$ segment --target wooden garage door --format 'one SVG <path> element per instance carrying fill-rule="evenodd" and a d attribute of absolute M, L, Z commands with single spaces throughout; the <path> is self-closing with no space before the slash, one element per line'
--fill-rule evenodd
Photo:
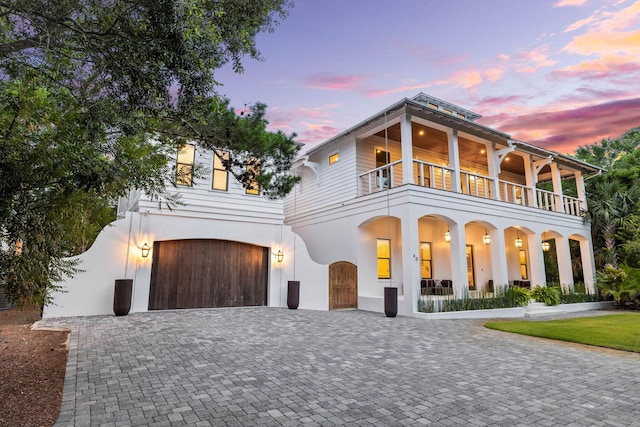
<path fill-rule="evenodd" d="M 252 306 L 266 306 L 267 298 L 268 272 L 268 248 L 238 242 L 219 240 L 180 240 L 154 242 L 149 303 L 149 310 L 188 308 Z"/>
<path fill-rule="evenodd" d="M 347 262 L 337 262 L 329 265 L 329 309 L 334 309 L 357 308 L 357 268 L 354 264 Z"/>

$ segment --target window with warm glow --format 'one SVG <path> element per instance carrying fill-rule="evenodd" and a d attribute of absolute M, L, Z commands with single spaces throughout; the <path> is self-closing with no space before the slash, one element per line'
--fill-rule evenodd
<path fill-rule="evenodd" d="M 421 279 L 432 279 L 432 265 L 431 242 L 421 242 L 420 245 L 421 272 Z"/>
<path fill-rule="evenodd" d="M 335 153 L 330 156 L 329 157 L 329 164 L 331 165 L 339 161 L 339 153 Z"/>
<path fill-rule="evenodd" d="M 247 171 L 249 174 L 254 176 L 254 178 L 249 180 L 248 185 L 245 191 L 246 194 L 259 195 L 260 191 L 259 184 L 257 180 L 257 176 L 259 175 L 259 165 L 247 165 Z"/>
<path fill-rule="evenodd" d="M 216 190 L 227 191 L 228 189 L 228 172 L 224 166 L 223 160 L 229 160 L 229 153 L 227 152 L 217 151 L 214 155 L 213 162 L 212 189 Z"/>
<path fill-rule="evenodd" d="M 193 182 L 193 177 L 195 157 L 195 146 L 191 144 L 187 144 L 179 148 L 177 157 L 176 178 L 176 185 L 192 186 Z"/>
<path fill-rule="evenodd" d="M 377 239 L 378 278 L 381 279 L 390 279 L 390 239 Z"/>
<path fill-rule="evenodd" d="M 521 274 L 523 280 L 527 280 L 528 278 L 527 259 L 526 250 L 520 250 L 519 253 L 519 258 Z"/>

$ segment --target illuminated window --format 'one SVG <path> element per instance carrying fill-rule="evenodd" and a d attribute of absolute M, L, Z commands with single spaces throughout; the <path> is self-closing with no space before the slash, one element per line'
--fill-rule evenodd
<path fill-rule="evenodd" d="M 466 245 L 466 256 L 467 270 L 469 289 L 471 290 L 475 290 L 475 276 L 473 256 L 473 249 L 472 245 Z"/>
<path fill-rule="evenodd" d="M 247 165 L 247 171 L 250 177 L 245 192 L 247 194 L 255 195 L 259 195 L 260 191 L 259 183 L 257 177 L 259 174 L 259 166 L 256 164 Z"/>
<path fill-rule="evenodd" d="M 330 156 L 329 157 L 329 164 L 331 165 L 339 161 L 339 153 L 335 153 Z"/>
<path fill-rule="evenodd" d="M 229 153 L 227 152 L 217 151 L 214 155 L 213 164 L 212 185 L 212 189 L 216 190 L 227 191 L 228 189 L 228 172 L 223 164 L 223 160 L 229 160 Z"/>
<path fill-rule="evenodd" d="M 378 279 L 390 279 L 390 239 L 377 239 L 377 248 L 378 270 Z"/>
<path fill-rule="evenodd" d="M 521 274 L 523 280 L 527 280 L 528 279 L 527 258 L 526 250 L 520 250 L 519 253 L 519 258 Z"/>
<path fill-rule="evenodd" d="M 429 242 L 421 242 L 420 245 L 421 272 L 421 278 L 426 279 L 432 279 L 432 266 L 431 243 Z"/>
<path fill-rule="evenodd" d="M 195 156 L 195 145 L 187 144 L 179 148 L 177 157 L 176 178 L 176 185 L 192 186 L 193 182 L 193 176 Z"/>

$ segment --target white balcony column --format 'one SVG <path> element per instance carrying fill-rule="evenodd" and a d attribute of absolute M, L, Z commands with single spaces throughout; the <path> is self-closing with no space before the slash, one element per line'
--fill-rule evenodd
<path fill-rule="evenodd" d="M 459 193 L 461 193 L 460 170 L 460 160 L 458 148 L 458 135 L 457 130 L 453 129 L 447 129 L 448 149 L 449 163 L 449 167 L 453 169 L 453 172 L 451 172 L 451 181 L 452 191 Z"/>
<path fill-rule="evenodd" d="M 401 137 L 402 168 L 402 184 L 414 184 L 413 163 L 413 153 L 412 130 L 411 116 L 407 114 L 400 123 Z"/>
<path fill-rule="evenodd" d="M 573 289 L 573 278 L 571 257 L 569 239 L 564 237 L 556 237 L 555 242 L 560 284 L 564 292 L 566 292 Z"/>
<path fill-rule="evenodd" d="M 488 176 L 492 179 L 491 186 L 491 198 L 495 200 L 500 200 L 499 178 L 500 168 L 499 164 L 498 155 L 495 150 L 495 143 L 487 144 L 486 149 L 486 153 L 488 169 Z"/>
<path fill-rule="evenodd" d="M 577 196 L 580 201 L 580 207 L 583 211 L 587 211 L 587 201 L 584 183 L 584 179 L 581 171 L 577 171 L 574 173 L 576 184 Z"/>
<path fill-rule="evenodd" d="M 418 296 L 420 292 L 420 283 L 421 277 L 420 264 L 419 222 L 410 205 L 406 207 L 404 215 L 401 216 L 402 250 L 402 296 L 399 297 L 398 304 L 399 313 L 406 314 L 417 312 Z"/>
<path fill-rule="evenodd" d="M 595 278 L 596 272 L 593 249 L 590 235 L 587 239 L 580 239 L 580 249 L 583 273 L 583 277 L 587 293 L 596 294 Z"/>
<path fill-rule="evenodd" d="M 560 212 L 564 212 L 564 206 L 562 186 L 560 171 L 557 163 L 553 162 L 550 164 L 552 179 L 553 187 L 553 191 L 555 195 L 555 211 Z"/>
<path fill-rule="evenodd" d="M 541 238 L 539 234 L 534 233 L 532 234 L 527 234 L 528 249 L 529 255 L 530 279 L 532 288 L 538 285 L 542 286 L 546 286 L 546 276 L 545 271 L 543 251 L 541 246 L 542 242 Z"/>
<path fill-rule="evenodd" d="M 508 280 L 507 253 L 505 244 L 504 231 L 503 229 L 490 229 L 491 245 L 491 253 L 492 275 L 494 283 L 494 289 L 497 291 L 499 287 L 507 287 L 509 283 Z"/>
<path fill-rule="evenodd" d="M 457 298 L 467 297 L 469 286 L 467 275 L 466 252 L 466 236 L 464 224 L 452 224 L 450 228 L 451 239 L 450 244 L 451 266 L 453 289 L 454 296 Z"/>
<path fill-rule="evenodd" d="M 531 155 L 527 153 L 521 153 L 523 160 L 525 176 L 526 195 L 522 195 L 527 199 L 523 203 L 523 205 L 534 207 L 537 207 L 536 192 L 535 192 L 537 181 L 537 176 L 534 172 L 535 167 L 532 162 Z"/>

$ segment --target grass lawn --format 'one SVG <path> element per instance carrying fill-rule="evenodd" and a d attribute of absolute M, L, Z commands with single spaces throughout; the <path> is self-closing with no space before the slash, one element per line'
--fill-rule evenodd
<path fill-rule="evenodd" d="M 640 313 L 622 313 L 600 316 L 575 318 L 547 321 L 502 321 L 485 323 L 485 327 L 498 330 L 552 339 L 579 343 L 640 353 Z"/>

